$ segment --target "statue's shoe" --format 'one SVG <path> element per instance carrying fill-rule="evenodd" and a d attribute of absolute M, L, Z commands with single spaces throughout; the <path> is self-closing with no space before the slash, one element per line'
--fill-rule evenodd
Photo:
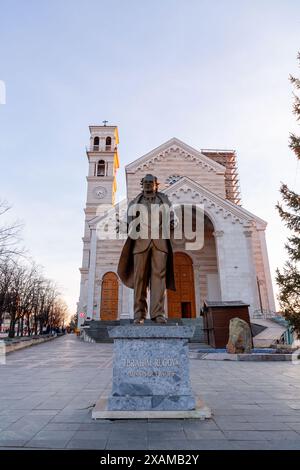
<path fill-rule="evenodd" d="M 155 318 L 155 322 L 159 324 L 166 324 L 167 322 L 166 318 L 162 316 L 159 316 Z"/>
<path fill-rule="evenodd" d="M 140 319 L 134 319 L 133 323 L 136 324 L 144 324 L 144 319 L 142 318 Z"/>

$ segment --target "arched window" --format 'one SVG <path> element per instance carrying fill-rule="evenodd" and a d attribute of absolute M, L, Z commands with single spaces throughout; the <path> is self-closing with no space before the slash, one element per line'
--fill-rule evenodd
<path fill-rule="evenodd" d="M 97 135 L 94 139 L 93 145 L 93 149 L 94 151 L 98 151 L 99 149 L 99 138 Z"/>
<path fill-rule="evenodd" d="M 106 139 L 106 150 L 111 150 L 111 137 L 108 136 Z"/>
<path fill-rule="evenodd" d="M 97 166 L 97 176 L 105 176 L 105 161 L 103 160 L 99 160 Z"/>

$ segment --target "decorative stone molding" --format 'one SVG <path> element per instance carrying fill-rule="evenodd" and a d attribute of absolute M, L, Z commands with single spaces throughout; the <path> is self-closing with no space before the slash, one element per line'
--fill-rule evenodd
<path fill-rule="evenodd" d="M 180 175 L 171 175 L 166 178 L 165 183 L 167 185 L 171 185 L 178 181 L 182 176 Z"/>
<path fill-rule="evenodd" d="M 188 162 L 194 162 L 198 166 L 208 171 L 211 171 L 219 174 L 220 170 L 215 167 L 216 166 L 206 161 L 200 157 L 189 152 L 183 149 L 178 145 L 174 145 L 166 149 L 153 156 L 147 160 L 142 162 L 138 167 L 137 165 L 136 171 L 140 171 L 149 170 L 153 169 L 153 164 L 160 162 L 165 159 L 166 159 L 171 155 L 177 159 L 182 159 L 182 158 Z M 225 167 L 224 170 L 225 173 Z"/>
<path fill-rule="evenodd" d="M 230 219 L 232 224 L 238 223 L 244 225 L 249 226 L 249 220 L 237 215 L 231 208 L 226 207 L 227 201 L 221 202 L 214 201 L 209 197 L 190 187 L 186 185 L 179 187 L 175 188 L 173 192 L 168 191 L 168 195 L 174 204 L 177 200 L 178 202 L 183 199 L 188 199 L 194 202 L 199 204 L 203 204 L 204 208 L 218 216 L 222 215 L 223 219 Z"/>

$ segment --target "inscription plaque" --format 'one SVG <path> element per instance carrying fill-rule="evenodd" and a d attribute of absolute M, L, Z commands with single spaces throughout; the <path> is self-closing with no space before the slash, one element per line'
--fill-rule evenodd
<path fill-rule="evenodd" d="M 113 386 L 111 395 L 108 401 L 108 409 L 113 410 L 191 410 L 195 408 L 195 402 L 190 383 L 188 349 L 188 338 L 192 337 L 194 332 L 194 326 L 171 326 L 161 325 L 147 326 L 131 325 L 114 327 L 109 330 L 109 334 L 114 340 Z"/>

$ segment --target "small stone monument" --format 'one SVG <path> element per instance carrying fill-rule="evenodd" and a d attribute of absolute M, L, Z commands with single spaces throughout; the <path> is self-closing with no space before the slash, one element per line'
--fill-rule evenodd
<path fill-rule="evenodd" d="M 229 329 L 229 338 L 228 343 L 226 347 L 228 353 L 232 354 L 236 354 L 245 353 L 250 354 L 252 349 L 252 335 L 250 327 L 248 323 L 237 317 L 230 320 Z"/>
<path fill-rule="evenodd" d="M 113 381 L 111 395 L 106 399 L 100 399 L 92 413 L 92 418 L 113 418 L 117 419 L 124 418 L 207 418 L 211 417 L 211 411 L 200 400 L 196 401 L 191 388 L 189 370 L 188 339 L 193 336 L 194 326 L 138 325 L 112 327 L 109 331 L 109 336 L 114 339 Z"/>

